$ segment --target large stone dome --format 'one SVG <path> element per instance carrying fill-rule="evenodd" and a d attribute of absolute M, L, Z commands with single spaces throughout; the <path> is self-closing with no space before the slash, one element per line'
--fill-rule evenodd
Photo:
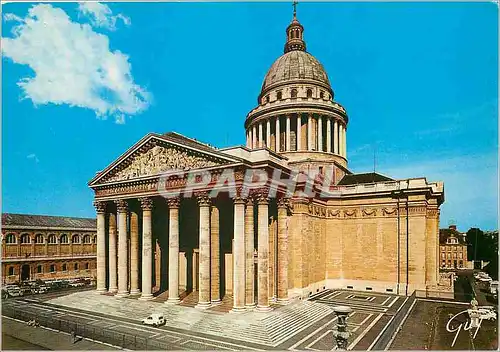
<path fill-rule="evenodd" d="M 331 91 L 330 83 L 326 71 L 320 62 L 313 56 L 305 51 L 298 50 L 294 50 L 286 53 L 277 59 L 273 64 L 266 75 L 262 87 L 261 94 L 264 94 L 267 90 L 283 84 L 287 84 L 298 80 L 309 81 L 312 83 L 316 83 Z"/>

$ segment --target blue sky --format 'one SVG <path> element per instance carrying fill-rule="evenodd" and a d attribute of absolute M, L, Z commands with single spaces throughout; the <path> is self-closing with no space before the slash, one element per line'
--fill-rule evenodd
<path fill-rule="evenodd" d="M 101 5 L 9 3 L 3 6 L 2 111 L 2 211 L 73 216 L 95 216 L 92 202 L 93 194 L 86 184 L 91 178 L 147 133 L 175 131 L 219 147 L 245 143 L 244 118 L 254 106 L 265 74 L 275 59 L 282 54 L 286 28 L 292 17 L 291 3 L 108 3 Z M 337 101 L 346 107 L 350 119 L 347 132 L 349 167 L 354 172 L 372 171 L 374 148 L 377 156 L 377 171 L 395 178 L 426 176 L 429 181 L 444 180 L 446 200 L 441 209 L 441 227 L 454 219 L 461 231 L 473 226 L 496 230 L 498 221 L 498 7 L 494 3 L 299 3 L 298 18 L 304 26 L 307 49 L 326 67 Z"/>

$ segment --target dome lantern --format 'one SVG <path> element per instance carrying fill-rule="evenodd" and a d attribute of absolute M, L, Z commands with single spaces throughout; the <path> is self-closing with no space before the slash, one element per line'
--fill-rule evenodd
<path fill-rule="evenodd" d="M 287 31 L 287 41 L 285 45 L 284 52 L 285 54 L 291 51 L 297 50 L 302 51 L 306 51 L 306 46 L 303 36 L 304 28 L 299 22 L 296 17 L 296 7 L 297 3 L 295 0 L 293 3 L 294 10 L 293 15 L 293 20 L 287 28 L 286 33 Z"/>

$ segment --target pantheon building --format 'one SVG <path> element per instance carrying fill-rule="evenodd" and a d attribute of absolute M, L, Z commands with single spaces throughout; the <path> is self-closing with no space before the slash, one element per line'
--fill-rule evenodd
<path fill-rule="evenodd" d="M 166 303 L 177 304 L 186 292 L 197 292 L 199 309 L 219 304 L 224 296 L 231 297 L 234 312 L 248 309 L 269 310 L 271 305 L 303 298 L 325 289 L 347 289 L 408 295 L 433 296 L 441 290 L 439 276 L 439 208 L 444 200 L 443 182 L 430 182 L 423 178 L 398 180 L 376 173 L 356 174 L 349 170 L 347 154 L 347 133 L 349 120 L 346 108 L 337 102 L 328 76 L 321 63 L 307 51 L 303 27 L 295 16 L 286 29 L 284 52 L 271 66 L 264 79 L 256 107 L 248 113 L 244 122 L 246 145 L 220 149 L 176 133 L 149 133 L 88 182 L 94 192 L 97 215 L 97 291 L 122 297 L 134 295 L 143 300 L 152 299 L 159 291 L 169 294 Z"/>

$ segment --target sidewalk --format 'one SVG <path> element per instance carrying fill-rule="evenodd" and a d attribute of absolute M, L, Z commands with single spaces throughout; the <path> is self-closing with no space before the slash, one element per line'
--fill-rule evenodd
<path fill-rule="evenodd" d="M 60 332 L 41 327 L 34 328 L 27 325 L 26 322 L 21 322 L 2 315 L 2 333 L 9 335 L 15 338 L 29 342 L 33 344 L 38 345 L 51 350 L 118 350 L 120 348 L 84 339 L 81 340 L 73 344 L 71 336 L 68 333 Z M 9 350 L 9 346 L 2 346 L 2 350 Z"/>

